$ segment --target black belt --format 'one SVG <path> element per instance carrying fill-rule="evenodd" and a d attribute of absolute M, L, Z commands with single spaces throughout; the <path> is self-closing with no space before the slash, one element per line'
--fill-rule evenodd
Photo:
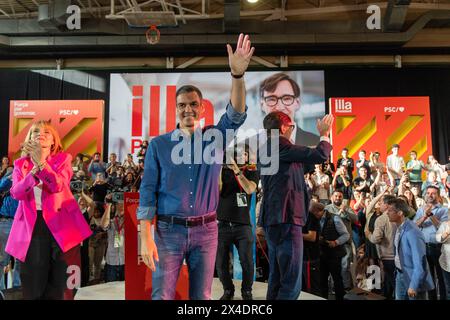
<path fill-rule="evenodd" d="M 0 220 L 11 220 L 15 218 L 13 217 L 1 215 L 0 216 Z"/>
<path fill-rule="evenodd" d="M 427 248 L 428 247 L 435 248 L 439 248 L 443 245 L 440 244 L 432 243 L 426 243 Z"/>
<path fill-rule="evenodd" d="M 174 224 L 182 225 L 186 227 L 191 227 L 200 226 L 209 223 L 213 221 L 216 221 L 216 213 L 206 216 L 194 217 L 184 218 L 172 216 L 164 215 L 159 215 L 158 214 L 157 219 L 162 221 Z"/>

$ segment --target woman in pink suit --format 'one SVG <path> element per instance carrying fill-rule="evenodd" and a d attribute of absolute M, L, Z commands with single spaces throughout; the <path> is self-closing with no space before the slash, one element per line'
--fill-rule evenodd
<path fill-rule="evenodd" d="M 63 152 L 59 135 L 49 122 L 39 121 L 31 126 L 22 148 L 22 157 L 15 161 L 11 194 L 19 203 L 6 248 L 8 253 L 23 262 L 21 270 L 21 279 L 24 299 L 56 299 L 73 298 L 65 294 L 67 289 L 76 289 L 80 282 L 79 254 L 80 243 L 92 234 L 70 190 L 70 180 L 72 176 L 71 156 Z"/>

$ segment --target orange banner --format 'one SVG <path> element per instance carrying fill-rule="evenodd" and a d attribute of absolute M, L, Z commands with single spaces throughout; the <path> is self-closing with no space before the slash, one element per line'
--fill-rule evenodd
<path fill-rule="evenodd" d="M 359 151 L 363 149 L 367 152 L 367 161 L 370 151 L 380 151 L 380 159 L 385 162 L 393 144 L 400 144 L 399 155 L 404 157 L 406 163 L 409 158 L 409 152 L 415 150 L 419 159 L 426 161 L 428 155 L 432 154 L 432 142 L 429 105 L 429 97 L 361 97 L 355 98 L 345 97 L 341 98 L 329 98 L 329 105 L 331 113 L 336 117 L 332 130 L 332 142 L 333 146 L 332 161 L 336 162 L 343 148 L 348 148 L 350 157 L 357 159 Z"/>
<path fill-rule="evenodd" d="M 10 159 L 17 159 L 20 155 L 20 148 L 33 122 L 40 120 L 50 120 L 52 124 L 57 130 L 60 135 L 64 150 L 69 153 L 74 157 L 77 153 L 81 153 L 91 155 L 97 151 L 102 152 L 103 146 L 103 134 L 104 104 L 104 100 L 61 100 L 17 101 L 10 101 L 9 154 Z"/>

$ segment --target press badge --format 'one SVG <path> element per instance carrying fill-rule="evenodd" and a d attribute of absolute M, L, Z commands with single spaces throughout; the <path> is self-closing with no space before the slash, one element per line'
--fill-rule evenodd
<path fill-rule="evenodd" d="M 237 203 L 238 207 L 246 207 L 248 206 L 247 201 L 247 197 L 246 193 L 237 193 L 236 195 L 237 199 Z"/>
<path fill-rule="evenodd" d="M 114 248 L 119 248 L 123 246 L 123 243 L 124 239 L 122 234 L 116 232 L 114 238 Z"/>

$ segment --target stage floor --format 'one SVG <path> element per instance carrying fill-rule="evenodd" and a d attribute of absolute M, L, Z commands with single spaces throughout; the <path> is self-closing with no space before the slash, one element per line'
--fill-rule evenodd
<path fill-rule="evenodd" d="M 111 282 L 103 284 L 80 288 L 75 296 L 75 300 L 125 300 L 125 282 Z M 265 300 L 267 289 L 267 283 L 259 282 L 254 282 L 253 287 L 253 296 L 255 300 Z M 223 292 L 222 286 L 218 278 L 214 278 L 212 292 L 212 299 L 217 300 L 222 296 Z M 316 296 L 302 291 L 299 300 L 326 300 L 321 297 Z M 240 280 L 234 280 L 236 292 L 235 300 L 241 300 L 240 294 L 241 282 Z"/>

